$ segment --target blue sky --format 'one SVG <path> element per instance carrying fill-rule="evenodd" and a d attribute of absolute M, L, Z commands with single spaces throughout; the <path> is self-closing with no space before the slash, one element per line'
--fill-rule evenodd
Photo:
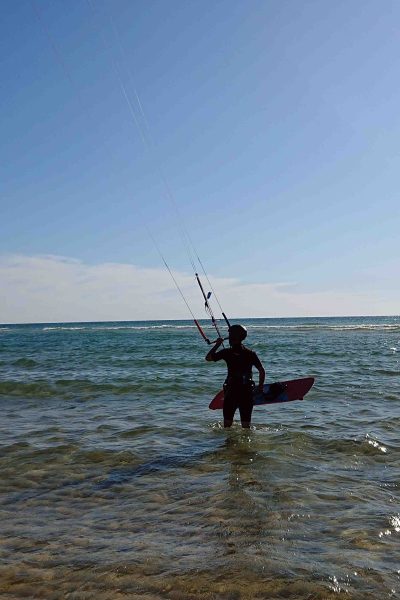
<path fill-rule="evenodd" d="M 400 54 L 400 4 L 396 1 L 266 1 L 95 1 L 3 1 L 0 28 L 1 127 L 0 138 L 0 270 L 7 295 L 0 305 L 0 321 L 90 319 L 90 293 L 78 285 L 79 275 L 70 280 L 68 310 L 63 308 L 58 276 L 68 263 L 92 275 L 101 272 L 106 286 L 110 263 L 132 276 L 132 266 L 143 275 L 141 299 L 131 290 L 135 310 L 102 307 L 101 319 L 190 317 L 170 282 L 177 308 L 156 292 L 163 264 L 145 228 L 150 227 L 167 259 L 192 295 L 187 277 L 191 267 L 182 245 L 177 219 L 159 175 L 161 165 L 184 222 L 207 269 L 221 287 L 227 312 L 241 316 L 264 316 L 398 313 L 399 285 L 400 82 L 398 58 Z M 154 153 L 145 146 L 133 121 L 115 69 L 133 102 L 138 91 L 157 149 Z M 58 309 L 46 302 L 46 313 L 39 308 L 38 288 L 53 296 Z M 239 304 L 231 287 L 233 279 L 247 297 Z M 54 276 L 43 276 L 46 263 Z M 107 284 L 115 290 L 116 282 L 112 277 Z M 102 303 L 97 291 L 91 301 Z"/>

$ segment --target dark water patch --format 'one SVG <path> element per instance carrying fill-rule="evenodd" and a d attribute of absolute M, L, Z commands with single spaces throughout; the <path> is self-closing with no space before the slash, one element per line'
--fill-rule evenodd
<path fill-rule="evenodd" d="M 148 433 L 158 435 L 156 434 L 160 432 L 153 426 L 138 426 L 134 428 L 117 433 L 117 436 L 122 439 L 127 439 L 127 440 L 136 438 Z"/>
<path fill-rule="evenodd" d="M 396 369 L 398 370 L 386 369 L 376 369 L 375 373 L 382 375 L 388 376 L 390 377 L 395 376 L 399 377 L 400 375 L 400 368 Z"/>
<path fill-rule="evenodd" d="M 15 459 L 18 459 L 20 467 L 27 471 L 36 464 L 48 464 L 52 461 L 61 458 L 68 460 L 71 455 L 80 447 L 75 443 L 66 443 L 63 439 L 63 443 L 53 444 L 51 441 L 49 444 L 38 447 L 33 441 L 28 444 L 22 442 L 10 445 L 7 449 L 9 454 L 17 452 Z"/>
<path fill-rule="evenodd" d="M 383 429 L 386 429 L 390 431 L 399 431 L 400 425 L 400 417 L 398 416 L 392 415 L 394 416 L 391 416 L 380 419 L 379 423 L 379 427 Z"/>
<path fill-rule="evenodd" d="M 166 454 L 149 461 L 139 464 L 133 467 L 125 467 L 118 469 L 113 469 L 108 475 L 107 479 L 98 484 L 99 489 L 107 488 L 125 483 L 130 482 L 136 478 L 157 473 L 164 474 L 188 465 L 192 465 L 196 463 L 206 454 L 210 452 L 209 444 L 196 444 L 196 446 L 187 448 L 182 448 L 177 452 Z"/>
<path fill-rule="evenodd" d="M 86 395 L 100 396 L 105 394 L 116 395 L 130 394 L 138 391 L 141 387 L 140 383 L 122 384 L 120 385 L 107 382 L 102 382 L 96 383 L 90 380 L 56 380 L 55 383 L 57 390 L 62 390 L 70 394 L 72 393 Z"/>
<path fill-rule="evenodd" d="M 162 385 L 164 393 L 175 393 L 179 388 L 175 379 L 169 381 L 167 377 L 165 381 L 159 381 L 147 382 L 147 380 L 136 380 L 132 379 L 129 383 L 123 381 L 105 382 L 100 382 L 96 383 L 90 380 L 55 380 L 54 393 L 63 395 L 65 397 L 71 397 L 71 395 L 77 395 L 82 398 L 87 397 L 100 397 L 105 395 L 112 396 L 131 396 L 132 400 L 136 394 L 146 392 L 148 395 L 160 393 L 160 385 Z"/>
<path fill-rule="evenodd" d="M 117 467 L 124 464 L 132 465 L 137 463 L 140 459 L 137 453 L 130 451 L 127 449 L 123 450 L 99 449 L 93 449 L 83 450 L 81 449 L 74 454 L 73 459 L 76 463 L 87 466 L 88 465 L 98 464 L 103 468 Z"/>
<path fill-rule="evenodd" d="M 4 507 L 10 506 L 13 507 L 20 503 L 24 504 L 32 501 L 43 500 L 45 506 L 49 501 L 54 502 L 54 496 L 57 496 L 60 501 L 63 495 L 73 493 L 77 496 L 85 497 L 90 496 L 93 492 L 87 490 L 88 481 L 93 482 L 100 479 L 100 475 L 93 475 L 89 478 L 79 478 L 55 481 L 48 478 L 39 484 L 35 485 L 31 480 L 27 479 L 23 485 L 19 482 L 15 485 L 10 484 L 10 490 L 7 494 L 3 494 L 0 505 Z"/>
<path fill-rule="evenodd" d="M 0 383 L 0 396 L 18 397 L 25 398 L 33 397 L 38 398 L 48 398 L 56 396 L 54 387 L 49 385 L 47 381 L 37 381 L 28 383 L 24 383 L 16 381 L 4 381 Z"/>
<path fill-rule="evenodd" d="M 4 456 L 8 454 L 12 454 L 13 455 L 21 451 L 24 452 L 31 448 L 31 444 L 25 441 L 19 441 L 21 442 L 17 442 L 10 444 L 1 444 L 0 448 L 1 450 L 1 455 Z"/>
<path fill-rule="evenodd" d="M 32 368 L 36 367 L 39 363 L 36 361 L 32 359 L 26 358 L 20 358 L 11 363 L 11 364 L 15 366 L 26 368 Z"/>
<path fill-rule="evenodd" d="M 113 425 L 107 424 L 102 424 L 97 427 L 96 430 L 99 434 L 104 433 L 114 432 L 119 430 L 119 427 Z M 94 418 L 100 420 L 104 419 L 102 415 L 98 415 Z"/>
<path fill-rule="evenodd" d="M 72 379 L 70 380 L 56 380 L 54 383 L 47 380 L 37 380 L 29 382 L 24 382 L 12 380 L 0 382 L 0 396 L 6 396 L 10 397 L 43 399 L 50 398 L 78 398 L 81 400 L 90 397 L 98 397 L 107 394 L 116 396 L 131 395 L 141 390 L 145 387 L 145 383 L 118 384 L 108 383 L 95 383 L 89 380 L 80 380 Z"/>

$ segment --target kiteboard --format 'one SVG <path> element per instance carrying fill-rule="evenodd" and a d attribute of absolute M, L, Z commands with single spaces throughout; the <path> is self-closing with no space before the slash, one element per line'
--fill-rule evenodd
<path fill-rule="evenodd" d="M 263 392 L 253 392 L 253 402 L 254 406 L 277 403 L 281 403 L 299 400 L 303 400 L 304 396 L 308 393 L 314 383 L 314 378 L 312 377 L 305 378 L 268 384 L 263 385 Z M 216 394 L 209 406 L 210 409 L 214 410 L 223 408 L 224 398 L 224 390 L 222 390 Z"/>

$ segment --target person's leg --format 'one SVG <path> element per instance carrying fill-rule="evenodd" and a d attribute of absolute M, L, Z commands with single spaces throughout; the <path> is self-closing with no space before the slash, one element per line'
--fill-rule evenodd
<path fill-rule="evenodd" d="M 232 426 L 234 416 L 236 409 L 236 401 L 234 395 L 227 390 L 225 391 L 224 400 L 223 412 L 224 420 L 224 429 Z"/>
<path fill-rule="evenodd" d="M 252 389 L 244 391 L 239 406 L 240 416 L 242 428 L 250 428 L 251 423 L 251 419 L 253 407 L 253 398 Z"/>

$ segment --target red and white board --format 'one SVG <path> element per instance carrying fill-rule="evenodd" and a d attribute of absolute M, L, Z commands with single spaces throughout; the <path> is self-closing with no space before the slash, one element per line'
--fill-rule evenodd
<path fill-rule="evenodd" d="M 269 384 L 265 384 L 262 393 L 254 392 L 253 396 L 254 406 L 277 403 L 282 403 L 297 400 L 302 400 L 314 384 L 314 378 L 311 377 L 293 380 Z M 224 390 L 221 390 L 213 399 L 208 407 L 213 410 L 214 410 L 223 408 L 224 396 Z"/>

